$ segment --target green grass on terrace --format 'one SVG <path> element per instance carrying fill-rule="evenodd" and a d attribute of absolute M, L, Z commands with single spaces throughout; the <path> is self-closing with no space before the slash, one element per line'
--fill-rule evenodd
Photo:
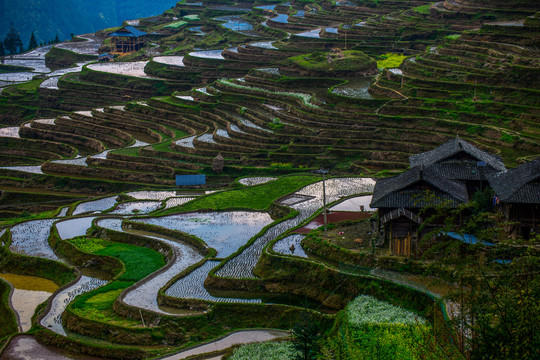
<path fill-rule="evenodd" d="M 429 15 L 430 13 L 430 9 L 432 5 L 430 4 L 426 4 L 428 5 L 417 6 L 419 7 L 414 8 L 414 11 L 419 12 L 417 13 Z"/>
<path fill-rule="evenodd" d="M 112 309 L 114 302 L 123 290 L 165 265 L 165 258 L 158 252 L 154 250 L 129 244 L 107 241 L 108 240 L 81 237 L 68 240 L 81 250 L 98 255 L 105 255 L 115 257 L 122 261 L 125 267 L 125 272 L 115 281 L 95 290 L 82 295 L 75 300 L 70 306 L 76 314 L 85 318 L 114 325 L 131 326 L 140 326 L 139 321 L 123 318 L 117 315 Z"/>
<path fill-rule="evenodd" d="M 195 200 L 183 206 L 166 209 L 158 214 L 163 215 L 173 213 L 180 211 L 193 211 L 201 209 L 205 209 L 222 210 L 232 208 L 243 208 L 255 210 L 267 210 L 273 201 L 285 195 L 293 192 L 307 185 L 320 180 L 320 177 L 309 175 L 301 175 L 297 176 L 291 176 L 283 177 L 275 181 L 258 186 L 249 187 L 241 189 L 215 193 Z"/>
<path fill-rule="evenodd" d="M 165 265 L 165 259 L 160 253 L 154 250 L 129 244 L 108 241 L 101 239 L 90 239 L 81 237 L 72 239 L 69 241 L 81 250 L 98 255 L 102 255 L 111 256 L 117 258 L 125 264 L 125 271 L 117 280 L 130 281 L 136 282 Z"/>

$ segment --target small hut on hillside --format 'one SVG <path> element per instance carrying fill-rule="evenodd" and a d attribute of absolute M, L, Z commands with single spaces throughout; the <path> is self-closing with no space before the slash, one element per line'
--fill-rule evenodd
<path fill-rule="evenodd" d="M 124 53 L 128 53 L 140 50 L 145 45 L 147 33 L 139 30 L 132 26 L 126 26 L 109 35 L 112 39 L 112 46 L 113 52 Z"/>
<path fill-rule="evenodd" d="M 494 201 L 494 205 L 498 206 L 503 212 L 507 220 L 515 223 L 510 230 L 511 235 L 520 236 L 526 239 L 530 238 L 531 234 L 540 232 L 540 158 L 537 159 L 513 169 L 504 172 L 488 175 L 489 183 L 495 194 Z"/>

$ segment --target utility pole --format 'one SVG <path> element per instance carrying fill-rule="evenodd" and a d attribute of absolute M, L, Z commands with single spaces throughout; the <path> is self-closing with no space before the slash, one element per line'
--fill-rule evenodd
<path fill-rule="evenodd" d="M 324 230 L 325 238 L 327 235 L 327 218 L 326 199 L 325 180 L 325 176 L 329 171 L 322 168 L 321 169 L 314 171 L 314 173 L 323 175 L 323 212 L 324 226 Z"/>

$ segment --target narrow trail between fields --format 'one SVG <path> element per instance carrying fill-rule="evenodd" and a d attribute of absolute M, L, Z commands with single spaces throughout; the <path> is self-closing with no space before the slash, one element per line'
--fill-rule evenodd
<path fill-rule="evenodd" d="M 233 346 L 273 340 L 279 338 L 285 338 L 290 334 L 287 332 L 275 330 L 245 330 L 241 331 L 235 332 L 215 341 L 197 346 L 167 357 L 159 358 L 162 360 L 178 360 L 185 359 L 191 356 L 223 351 Z M 211 359 L 221 359 L 220 354 L 215 357 Z"/>

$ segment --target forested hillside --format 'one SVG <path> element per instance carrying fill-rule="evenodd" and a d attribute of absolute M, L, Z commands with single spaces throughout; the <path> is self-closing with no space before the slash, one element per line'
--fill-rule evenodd
<path fill-rule="evenodd" d="M 0 0 L 0 39 L 9 31 L 10 23 L 18 31 L 25 46 L 27 46 L 31 32 L 34 30 L 38 43 L 45 42 L 54 39 L 57 33 L 61 40 L 69 38 L 71 33 L 78 34 L 92 32 L 108 27 L 121 25 L 121 21 L 160 14 L 175 4 L 177 0 L 156 0 L 152 1 L 138 0 L 95 0 L 91 1 L 77 0 L 27 0 L 23 1 L 11 0 Z"/>

